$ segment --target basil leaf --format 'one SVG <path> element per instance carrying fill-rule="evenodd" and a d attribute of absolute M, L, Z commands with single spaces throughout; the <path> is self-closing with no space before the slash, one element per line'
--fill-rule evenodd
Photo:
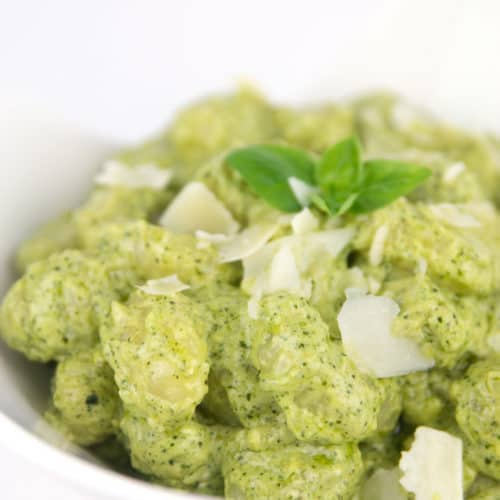
<path fill-rule="evenodd" d="M 354 137 L 342 141 L 329 148 L 323 155 L 316 169 L 316 180 L 321 187 L 333 188 L 340 191 L 350 191 L 355 187 L 359 185 L 362 180 L 363 174 L 363 167 L 361 159 L 361 148 L 358 140 Z"/>
<path fill-rule="evenodd" d="M 313 202 L 321 209 L 331 215 L 341 215 L 349 211 L 359 195 L 359 192 L 350 192 L 348 191 L 342 192 L 330 190 L 326 192 L 322 192 L 320 196 L 321 202 L 318 203 L 314 198 Z"/>
<path fill-rule="evenodd" d="M 328 214 L 331 214 L 331 211 L 323 197 L 319 194 L 316 194 L 312 196 L 311 200 L 311 204 L 315 206 L 320 210 Z"/>
<path fill-rule="evenodd" d="M 226 157 L 226 161 L 229 166 L 239 172 L 255 193 L 279 210 L 286 212 L 296 212 L 302 208 L 291 189 L 288 181 L 289 177 L 295 177 L 310 185 L 314 185 L 314 171 L 315 163 L 311 156 L 304 151 L 287 146 L 281 145 L 266 144 L 247 147 L 235 150 Z"/>
<path fill-rule="evenodd" d="M 354 213 L 363 213 L 372 211 L 387 205 L 398 198 L 410 192 L 429 177 L 433 173 L 430 169 L 419 166 L 391 160 L 371 160 L 364 163 L 364 178 L 360 190 L 359 195 L 349 210 Z"/>

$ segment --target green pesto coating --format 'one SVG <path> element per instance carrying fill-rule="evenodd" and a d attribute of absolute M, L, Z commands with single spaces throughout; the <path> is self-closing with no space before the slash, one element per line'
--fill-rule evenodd
<path fill-rule="evenodd" d="M 72 441 L 81 445 L 94 445 L 102 442 L 113 434 L 117 425 L 117 419 L 120 406 L 118 391 L 113 378 L 113 372 L 105 360 L 100 345 L 94 348 L 81 351 L 62 360 L 57 366 L 52 383 L 52 398 L 53 406 L 45 417 Z"/>
<path fill-rule="evenodd" d="M 191 300 L 181 294 L 169 296 L 151 296 L 138 291 L 131 295 L 126 304 L 113 303 L 109 321 L 102 325 L 100 334 L 106 359 L 113 369 L 120 396 L 126 410 L 137 416 L 144 418 L 148 424 L 162 429 L 175 428 L 187 422 L 193 417 L 196 406 L 201 402 L 207 390 L 208 364 L 208 353 L 205 328 L 202 314 L 197 313 L 195 305 Z"/>
<path fill-rule="evenodd" d="M 468 500 L 498 500 L 500 497 L 500 485 L 498 486 L 494 486 L 490 488 L 488 488 L 472 496 L 467 496 Z"/>
<path fill-rule="evenodd" d="M 356 239 L 356 245 L 360 251 L 368 251 L 376 230 L 385 225 L 388 229 L 388 236 L 385 242 L 383 257 L 386 262 L 412 273 L 422 259 L 427 263 L 427 272 L 431 278 L 459 292 L 483 295 L 491 294 L 498 289 L 500 265 L 498 247 L 490 245 L 483 233 L 480 237 L 475 230 L 465 228 L 461 230 L 449 226 L 435 216 L 426 204 L 413 204 L 402 198 L 387 206 L 372 213 L 366 218 L 360 220 L 361 230 Z"/>
<path fill-rule="evenodd" d="M 282 446 L 276 449 L 260 451 L 243 451 L 224 458 L 223 470 L 226 498 L 233 500 L 259 500 L 320 499 L 345 500 L 350 499 L 357 488 L 363 469 L 361 455 L 356 445 L 347 444 L 324 446 L 304 444 Z"/>
<path fill-rule="evenodd" d="M 209 418 L 210 418 L 222 424 L 230 426 L 240 426 L 240 420 L 234 411 L 231 405 L 226 388 L 222 384 L 218 377 L 219 373 L 216 372 L 216 368 L 211 364 L 207 382 L 207 392 L 200 405 L 200 411 Z"/>
<path fill-rule="evenodd" d="M 79 209 L 75 210 L 73 216 L 79 239 L 84 247 L 92 245 L 95 229 L 109 223 L 115 223 L 138 220 L 151 220 L 160 213 L 172 197 L 171 193 L 167 191 L 144 188 L 135 189 L 122 187 L 95 188 L 87 200 Z"/>
<path fill-rule="evenodd" d="M 248 428 L 277 422 L 282 420 L 281 412 L 272 395 L 269 391 L 264 390 L 259 379 L 259 373 L 250 361 L 251 333 L 246 327 L 248 322 L 247 307 L 247 299 L 239 289 L 227 286 L 219 286 L 201 289 L 195 294 L 196 299 L 204 305 L 210 314 L 205 317 L 208 322 L 208 342 L 210 353 L 210 368 L 213 375 L 225 390 L 233 412 L 241 424 Z"/>
<path fill-rule="evenodd" d="M 288 293 L 277 292 L 262 298 L 258 320 L 250 322 L 248 336 L 251 348 L 251 361 L 258 370 L 261 386 L 271 392 L 285 415 L 288 426 L 299 440 L 338 443 L 345 441 L 355 441 L 365 438 L 377 430 L 378 416 L 384 400 L 384 392 L 376 380 L 358 371 L 354 364 L 346 357 L 339 342 L 330 340 L 328 327 L 322 320 L 318 312 L 303 299 Z"/>
<path fill-rule="evenodd" d="M 278 135 L 272 107 L 260 96 L 250 89 L 243 89 L 235 95 L 211 97 L 189 107 L 179 113 L 173 123 L 168 133 L 168 139 L 174 150 L 175 159 L 183 166 L 178 168 L 177 177 L 181 182 L 185 182 L 191 178 L 199 166 L 209 158 L 230 148 L 242 145 L 268 141 Z"/>
<path fill-rule="evenodd" d="M 500 159 L 496 140 L 488 136 L 469 133 L 438 121 L 431 115 L 409 105 L 392 94 L 374 94 L 360 99 L 354 103 L 356 129 L 369 156 L 385 156 L 392 152 L 404 152 L 414 149 L 442 153 L 452 162 L 460 161 L 465 163 L 478 180 L 486 196 L 498 199 L 495 187 L 499 181 L 500 171 Z"/>
<path fill-rule="evenodd" d="M 481 472 L 500 481 L 500 357 L 497 356 L 472 364 L 462 379 L 455 382 L 452 387 L 452 393 L 456 400 L 456 419 L 461 431 L 465 434 L 465 458 Z"/>
<path fill-rule="evenodd" d="M 92 244 L 87 247 L 88 251 L 98 256 L 103 262 L 116 288 L 126 297 L 137 283 L 176 274 L 181 281 L 195 287 L 214 281 L 232 281 L 238 272 L 233 265 L 221 265 L 218 261 L 218 255 L 213 247 L 198 248 L 196 238 L 188 234 L 174 234 L 161 227 L 150 224 L 144 221 L 135 221 L 101 226 L 95 231 Z"/>
<path fill-rule="evenodd" d="M 334 105 L 326 105 L 300 109 L 279 108 L 276 112 L 276 119 L 279 129 L 280 137 L 286 142 L 311 151 L 321 153 L 332 145 L 353 134 L 354 118 L 352 110 L 348 106 Z"/>
<path fill-rule="evenodd" d="M 495 300 L 467 295 L 462 295 L 437 284 L 426 275 L 420 274 L 410 278 L 406 278 L 387 282 L 383 288 L 383 294 L 392 297 L 400 307 L 400 313 L 395 319 L 392 325 L 392 332 L 396 335 L 410 338 L 418 343 L 422 352 L 429 357 L 435 360 L 439 366 L 454 367 L 467 352 L 473 352 L 477 346 L 484 346 L 490 331 Z"/>
<path fill-rule="evenodd" d="M 360 443 L 360 449 L 362 456 L 364 468 L 365 478 L 369 477 L 376 470 L 380 468 L 389 469 L 397 466 L 399 461 L 404 439 L 408 434 L 399 428 L 396 428 L 390 432 L 381 432 L 365 440 Z"/>
<path fill-rule="evenodd" d="M 467 490 L 467 494 L 466 496 L 467 500 L 497 500 L 500 496 L 500 482 L 496 481 L 490 477 L 479 474 L 476 478 L 472 484 Z"/>
<path fill-rule="evenodd" d="M 73 212 L 67 212 L 43 225 L 39 228 L 26 240 L 19 247 L 16 254 L 16 265 L 17 269 L 20 273 L 24 273 L 30 264 L 39 260 L 42 260 L 57 252 L 70 248 L 78 248 L 78 234 L 73 219 Z"/>
<path fill-rule="evenodd" d="M 386 155 L 395 159 L 420 165 L 424 165 L 432 170 L 432 176 L 408 195 L 408 199 L 413 202 L 421 201 L 429 203 L 439 203 L 443 202 L 454 203 L 480 202 L 487 198 L 483 188 L 478 178 L 472 170 L 460 162 L 453 162 L 449 157 L 442 153 L 436 151 L 428 152 L 412 149 L 399 153 Z M 448 177 L 449 173 L 455 168 L 457 164 L 461 164 L 460 170 L 458 174 L 450 180 Z"/>
<path fill-rule="evenodd" d="M 76 250 L 66 250 L 60 253 L 54 254 L 45 260 L 35 262 L 29 266 L 26 274 L 14 284 L 5 298 L 0 310 L 0 330 L 5 341 L 13 348 L 20 351 L 32 360 L 41 361 L 58 360 L 79 350 L 87 348 L 97 343 L 99 324 L 106 315 L 115 296 L 103 265 L 97 259 L 91 258 Z"/>
<path fill-rule="evenodd" d="M 176 488 L 188 489 L 210 494 L 221 494 L 223 490 L 221 471 L 221 445 L 229 437 L 231 432 L 220 426 L 207 426 L 195 421 L 188 422 L 179 428 L 165 430 L 151 426 L 143 419 L 134 416 L 127 413 L 121 421 L 121 428 L 126 437 L 126 442 L 130 452 L 133 467 L 157 481 Z"/>

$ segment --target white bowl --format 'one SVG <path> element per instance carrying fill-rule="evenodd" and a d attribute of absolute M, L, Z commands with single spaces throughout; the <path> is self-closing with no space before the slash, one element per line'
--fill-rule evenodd
<path fill-rule="evenodd" d="M 42 222 L 75 205 L 84 197 L 90 186 L 93 173 L 102 161 L 117 145 L 82 131 L 42 109 L 29 104 L 11 102 L 0 104 L 0 198 L 1 202 L 0 223 L 2 234 L 0 241 L 0 298 L 14 279 L 12 256 L 18 243 Z M 0 446 L 6 447 L 41 466 L 49 469 L 53 474 L 78 484 L 82 490 L 100 494 L 99 498 L 116 498 L 122 500 L 145 500 L 195 498 L 200 497 L 156 486 L 118 474 L 108 469 L 82 449 L 67 442 L 44 422 L 41 415 L 46 407 L 49 395 L 49 371 L 45 366 L 27 361 L 0 341 Z"/>

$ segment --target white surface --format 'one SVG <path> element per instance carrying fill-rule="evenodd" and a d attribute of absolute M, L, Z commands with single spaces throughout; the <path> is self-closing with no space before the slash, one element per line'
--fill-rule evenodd
<path fill-rule="evenodd" d="M 41 98 L 69 117 L 94 130 L 120 138 L 136 139 L 161 125 L 176 107 L 194 97 L 229 86 L 237 77 L 249 77 L 274 97 L 297 100 L 336 97 L 375 87 L 391 87 L 469 123 L 500 127 L 500 95 L 497 91 L 500 77 L 497 49 L 500 44 L 498 25 L 500 6 L 498 0 L 349 0 L 255 0 L 251 1 L 217 0 L 43 0 L 0 0 L 2 11 L 0 18 L 0 85 Z"/>
<path fill-rule="evenodd" d="M 70 484 L 64 482 L 52 475 L 48 475 L 46 472 L 15 455 L 4 452 L 0 454 L 0 468 L 2 472 L 2 482 L 7 486 L 2 489 L 5 500 L 32 500 L 37 497 L 45 500 L 44 493 L 50 492 L 50 500 L 88 500 L 93 497 L 86 493 L 79 492 Z M 24 470 L 24 475 L 19 472 Z"/>
<path fill-rule="evenodd" d="M 343 96 L 374 87 L 391 87 L 464 123 L 500 129 L 500 68 L 498 61 L 500 3 L 496 0 L 419 0 L 289 1 L 256 0 L 249 2 L 229 0 L 195 1 L 135 0 L 44 0 L 0 0 L 0 100 L 6 95 L 28 96 L 100 135 L 121 140 L 136 140 L 163 124 L 177 106 L 198 95 L 229 87 L 237 77 L 245 76 L 260 84 L 273 98 L 298 101 Z M 43 219 L 75 201 L 90 177 L 88 170 L 78 168 L 79 157 L 68 154 L 68 168 L 60 168 L 51 176 L 48 169 L 36 169 L 35 163 L 13 176 L 12 164 L 26 158 L 23 147 L 11 148 L 12 161 L 0 163 L 0 183 L 2 251 L 10 249 Z M 0 450 L 1 497 L 10 500 L 29 498 L 79 500 L 84 497 L 80 487 L 63 486 L 56 476 L 32 466 L 25 466 L 8 452 Z M 31 406 L 25 402 L 32 386 L 14 383 L 7 387 L 5 377 L 0 380 L 0 408 L 15 401 L 9 412 L 25 426 L 32 417 L 36 390 L 31 390 Z M 45 151 L 42 143 L 47 130 L 40 127 L 26 142 Z M 13 125 L 23 128 L 23 113 L 7 123 L 2 113 L 5 128 L 0 131 L 0 141 Z M 0 281 L 6 277 L 5 253 L 0 262 Z M 45 451 L 33 458 L 50 467 Z M 61 148 L 51 148 L 52 155 Z M 1 357 L 0 370 L 5 368 Z"/>

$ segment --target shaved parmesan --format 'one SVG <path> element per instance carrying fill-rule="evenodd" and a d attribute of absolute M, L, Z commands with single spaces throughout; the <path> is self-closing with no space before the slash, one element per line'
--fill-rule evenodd
<path fill-rule="evenodd" d="M 462 440 L 445 432 L 426 427 L 418 427 L 415 432 L 415 439 L 409 451 L 403 453 L 398 467 L 404 472 L 400 482 L 406 490 L 415 494 L 415 500 L 457 500 L 463 498 L 462 472 Z"/>
<path fill-rule="evenodd" d="M 190 288 L 190 286 L 184 283 L 179 280 L 176 274 L 162 278 L 153 280 L 148 280 L 144 285 L 136 287 L 145 293 L 151 295 L 168 295 L 176 293 Z"/>
<path fill-rule="evenodd" d="M 248 308 L 250 317 L 255 317 L 258 313 L 258 304 L 261 297 L 266 294 L 279 290 L 285 290 L 306 298 L 310 297 L 312 290 L 312 283 L 307 277 L 307 272 L 312 264 L 326 255 L 336 257 L 349 242 L 354 234 L 353 229 L 349 228 L 339 229 L 284 237 L 273 241 L 263 246 L 257 251 L 243 260 L 244 275 L 241 287 L 251 296 Z"/>
<path fill-rule="evenodd" d="M 314 187 L 295 177 L 289 177 L 288 180 L 289 185 L 295 197 L 301 206 L 305 207 L 309 205 L 314 194 L 318 193 L 318 188 Z"/>
<path fill-rule="evenodd" d="M 451 165 L 444 171 L 443 178 L 443 182 L 446 184 L 452 184 L 460 174 L 464 171 L 466 167 L 465 167 L 464 163 L 458 162 L 460 163 L 455 163 Z"/>
<path fill-rule="evenodd" d="M 159 224 L 171 231 L 179 233 L 195 233 L 198 229 L 206 233 L 232 235 L 238 231 L 239 225 L 233 218 L 229 211 L 204 184 L 197 182 L 191 182 L 185 186 L 168 207 L 160 218 Z"/>
<path fill-rule="evenodd" d="M 302 234 L 314 231 L 318 228 L 319 224 L 318 220 L 308 208 L 304 208 L 302 211 L 293 216 L 291 222 L 291 226 L 294 234 Z"/>
<path fill-rule="evenodd" d="M 388 297 L 370 295 L 358 291 L 353 294 L 351 290 L 346 290 L 347 299 L 344 303 L 338 315 L 338 322 L 344 347 L 346 353 L 362 372 L 368 373 L 380 378 L 398 376 L 417 371 L 429 369 L 434 365 L 434 361 L 423 356 L 415 342 L 407 338 L 392 336 L 391 331 L 392 322 L 399 312 L 399 305 Z"/>
<path fill-rule="evenodd" d="M 244 230 L 226 242 L 222 242 L 219 246 L 220 261 L 224 263 L 233 262 L 244 259 L 254 254 L 266 244 L 268 240 L 272 237 L 279 228 L 279 224 L 256 224 Z"/>
<path fill-rule="evenodd" d="M 267 291 L 270 293 L 281 290 L 287 290 L 293 292 L 300 292 L 301 288 L 301 281 L 299 272 L 296 263 L 295 258 L 289 246 L 284 245 L 275 255 L 272 260 L 269 273 Z"/>
<path fill-rule="evenodd" d="M 416 273 L 419 274 L 425 275 L 427 271 L 428 265 L 426 259 L 422 258 L 418 258 L 417 261 Z"/>
<path fill-rule="evenodd" d="M 389 226 L 385 225 L 380 226 L 375 233 L 369 252 L 369 260 L 371 265 L 376 266 L 380 265 L 383 259 L 383 254 L 385 243 L 389 233 Z"/>
<path fill-rule="evenodd" d="M 428 205 L 434 216 L 440 219 L 447 224 L 454 227 L 463 228 L 476 228 L 481 226 L 480 222 L 472 215 L 465 212 L 464 207 L 459 205 L 448 203 L 442 203 L 438 204 Z"/>
<path fill-rule="evenodd" d="M 259 298 L 257 297 L 251 297 L 247 304 L 248 316 L 252 319 L 256 319 L 258 318 L 259 308 Z"/>
<path fill-rule="evenodd" d="M 108 161 L 103 166 L 102 170 L 96 175 L 94 180 L 96 184 L 110 186 L 121 186 L 133 188 L 148 188 L 160 190 L 167 186 L 173 175 L 172 169 L 161 169 L 152 164 L 147 164 L 130 167 L 123 164 L 117 161 Z"/>
<path fill-rule="evenodd" d="M 351 228 L 342 228 L 310 233 L 303 235 L 297 235 L 287 236 L 273 241 L 264 246 L 258 251 L 243 260 L 244 272 L 244 276 L 243 280 L 248 282 L 255 279 L 268 268 L 274 255 L 284 246 L 289 246 L 295 255 L 298 268 L 301 273 L 305 273 L 316 260 L 326 253 L 332 257 L 336 257 L 352 239 L 355 231 Z"/>
<path fill-rule="evenodd" d="M 205 231 L 199 230 L 195 230 L 195 237 L 198 239 L 197 248 L 204 249 L 202 248 L 207 248 L 211 245 L 218 245 L 227 242 L 231 240 L 231 236 L 225 235 L 226 234 L 209 233 Z"/>
<path fill-rule="evenodd" d="M 367 480 L 364 484 L 361 490 L 360 500 L 407 500 L 407 495 L 399 482 L 401 474 L 399 468 L 396 467 L 391 469 L 377 469 Z"/>
<path fill-rule="evenodd" d="M 498 333 L 488 337 L 487 342 L 490 347 L 496 352 L 500 352 L 500 333 Z"/>

